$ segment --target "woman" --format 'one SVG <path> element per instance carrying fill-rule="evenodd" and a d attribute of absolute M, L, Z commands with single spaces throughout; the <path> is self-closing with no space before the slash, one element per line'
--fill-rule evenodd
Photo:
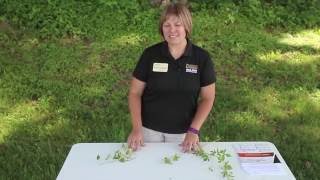
<path fill-rule="evenodd" d="M 187 7 L 182 4 L 169 4 L 162 13 L 160 20 L 159 29 L 164 41 L 145 49 L 133 73 L 129 95 L 129 106 L 132 122 L 132 130 L 128 138 L 128 145 L 135 150 L 139 149 L 145 142 L 181 142 L 182 149 L 185 153 L 197 149 L 199 144 L 199 130 L 207 117 L 213 105 L 215 94 L 215 83 L 216 79 L 213 64 L 207 52 L 201 48 L 194 45 L 189 39 L 191 33 L 192 25 L 191 15 Z M 197 100 L 200 95 L 200 101 Z"/>

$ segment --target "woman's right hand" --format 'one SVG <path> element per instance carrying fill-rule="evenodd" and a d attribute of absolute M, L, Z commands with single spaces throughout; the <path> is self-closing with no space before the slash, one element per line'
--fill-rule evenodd
<path fill-rule="evenodd" d="M 142 129 L 133 129 L 130 134 L 127 141 L 129 148 L 130 148 L 134 151 L 138 150 L 142 146 L 144 146 L 143 137 Z"/>

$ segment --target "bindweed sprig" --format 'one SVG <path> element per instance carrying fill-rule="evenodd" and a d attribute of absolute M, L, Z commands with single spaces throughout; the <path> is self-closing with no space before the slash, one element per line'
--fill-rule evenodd
<path fill-rule="evenodd" d="M 105 160 L 109 160 L 112 157 L 113 160 L 118 160 L 116 161 L 123 162 L 130 161 L 132 159 L 133 151 L 133 150 L 126 145 L 124 144 L 122 144 L 121 148 L 116 151 L 115 151 L 113 155 L 112 154 L 108 154 L 108 155 L 105 159 Z M 98 160 L 102 159 L 100 158 L 102 157 L 98 154 L 96 158 Z"/>
<path fill-rule="evenodd" d="M 232 166 L 231 165 L 227 159 L 228 158 L 232 156 L 228 153 L 227 153 L 226 149 L 221 150 L 217 149 L 210 151 L 210 155 L 216 157 L 217 160 L 219 164 L 221 169 L 221 173 L 224 178 L 227 178 L 227 180 L 233 180 Z"/>
<path fill-rule="evenodd" d="M 232 156 L 228 153 L 227 153 L 226 149 L 221 150 L 219 149 L 214 149 L 213 151 L 207 152 L 203 149 L 201 147 L 193 153 L 204 161 L 210 161 L 211 158 L 215 157 L 221 169 L 221 175 L 228 180 L 233 180 L 232 166 L 231 165 L 227 160 L 228 157 L 230 157 Z M 213 172 L 213 167 L 211 166 L 207 169 L 209 169 L 209 171 Z"/>
<path fill-rule="evenodd" d="M 173 164 L 174 161 L 178 161 L 180 158 L 181 157 L 177 154 L 172 155 L 174 156 L 169 157 L 165 157 L 163 158 L 163 162 L 166 164 Z"/>
<path fill-rule="evenodd" d="M 200 147 L 195 151 L 194 150 L 194 154 L 199 157 L 201 157 L 203 161 L 210 161 L 210 155 L 209 157 L 210 154 L 205 151 Z"/>
<path fill-rule="evenodd" d="M 126 145 L 123 144 L 121 148 L 114 153 L 113 158 L 114 160 L 118 160 L 120 162 L 125 162 L 131 160 L 133 152 L 133 150 Z"/>
<path fill-rule="evenodd" d="M 233 176 L 234 178 L 232 171 L 232 167 L 229 162 L 223 162 L 223 166 L 220 168 L 222 168 L 222 172 L 221 172 L 223 177 L 227 178 L 227 180 L 233 180 Z"/>

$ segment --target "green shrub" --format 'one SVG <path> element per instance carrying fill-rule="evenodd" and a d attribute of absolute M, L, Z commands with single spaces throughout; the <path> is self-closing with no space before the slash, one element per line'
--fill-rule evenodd
<path fill-rule="evenodd" d="M 155 22 L 159 15 L 159 10 L 155 7 L 151 7 L 149 1 L 135 0 L 130 1 L 104 0 L 79 1 L 73 0 L 66 1 L 60 0 L 0 0 L 0 19 L 4 19 L 19 30 L 32 32 L 38 36 L 44 39 L 55 37 L 72 36 L 95 38 L 103 36 L 106 37 L 111 37 L 120 31 L 132 28 L 139 24 L 139 28 L 149 27 Z M 191 8 L 194 13 L 204 10 L 210 13 L 214 12 L 217 14 L 232 9 L 247 17 L 258 25 L 264 27 L 271 26 L 290 27 L 295 25 L 299 25 L 307 27 L 312 27 L 320 24 L 319 15 L 320 17 L 320 5 L 319 1 L 315 0 L 306 1 L 302 0 L 283 0 L 279 1 L 275 0 L 214 0 L 192 1 L 190 0 Z M 112 34 L 105 34 L 108 32 Z"/>
<path fill-rule="evenodd" d="M 242 0 L 238 2 L 241 7 L 242 13 L 250 18 L 254 19 L 258 23 L 263 26 L 276 26 L 289 27 L 293 26 L 298 25 L 309 27 L 315 26 L 320 24 L 319 15 L 320 17 L 320 2 L 316 0 L 304 1 L 306 0 L 246 0 Z"/>
<path fill-rule="evenodd" d="M 101 33 L 102 29 L 106 28 L 110 30 L 115 29 L 125 29 L 134 19 L 137 12 L 143 11 L 143 9 L 146 4 L 135 1 L 118 1 L 114 0 L 104 1 L 95 0 L 87 1 L 80 1 L 72 0 L 68 1 L 56 0 L 41 1 L 37 0 L 1 0 L 1 11 L 0 16 L 2 16 L 13 25 L 19 29 L 33 31 L 41 37 L 43 38 L 69 36 L 94 36 L 98 33 Z"/>

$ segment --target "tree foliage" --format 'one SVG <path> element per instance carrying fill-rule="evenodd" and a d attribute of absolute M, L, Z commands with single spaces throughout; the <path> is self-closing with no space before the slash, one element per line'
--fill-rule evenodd
<path fill-rule="evenodd" d="M 67 1 L 57 0 L 0 0 L 0 17 L 8 23 L 20 30 L 25 30 L 37 33 L 41 38 L 61 37 L 65 36 L 96 37 L 104 28 L 117 29 L 126 29 L 133 25 L 145 22 L 145 18 L 155 18 L 158 13 L 158 7 L 151 6 L 150 2 L 141 0 L 120 1 L 114 0 L 99 0 L 81 1 L 71 0 Z M 189 1 L 192 11 L 196 13 L 201 10 L 207 10 L 209 13 L 213 11 L 217 13 L 222 13 L 229 11 L 239 12 L 239 15 L 246 16 L 259 25 L 265 27 L 274 27 L 278 26 L 286 28 L 288 26 L 297 26 L 312 27 L 320 24 L 320 4 L 318 0 L 257 0 L 204 0 L 200 1 Z M 141 12 L 145 12 L 146 17 L 141 17 Z"/>

